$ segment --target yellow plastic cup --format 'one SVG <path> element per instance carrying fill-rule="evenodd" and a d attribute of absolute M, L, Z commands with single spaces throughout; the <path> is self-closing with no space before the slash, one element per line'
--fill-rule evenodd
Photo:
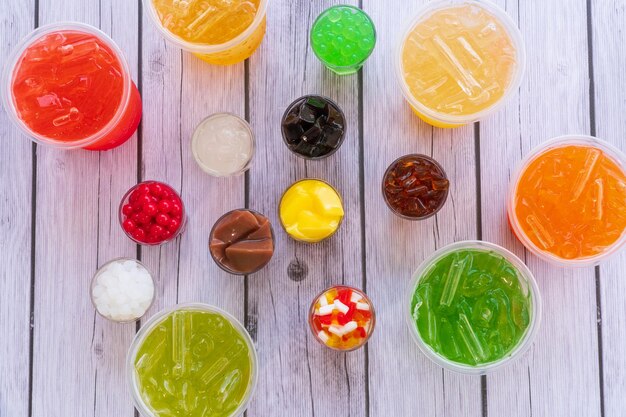
<path fill-rule="evenodd" d="M 430 2 L 420 10 L 404 35 L 396 53 L 395 65 L 397 78 L 404 96 L 414 112 L 418 116 L 427 123 L 436 127 L 445 128 L 456 128 L 475 122 L 496 111 L 502 107 L 513 92 L 519 88 L 525 70 L 526 58 L 524 43 L 519 30 L 511 18 L 503 9 L 488 1 L 462 0 L 443 0 Z M 476 113 L 460 115 L 452 115 L 438 112 L 428 107 L 416 99 L 410 90 L 403 73 L 402 55 L 405 43 L 415 27 L 425 19 L 440 10 L 461 5 L 473 5 L 487 11 L 499 21 L 506 30 L 514 45 L 517 52 L 517 63 L 515 71 L 505 92 L 499 100 L 490 106 Z"/>
<path fill-rule="evenodd" d="M 239 35 L 227 42 L 217 45 L 189 42 L 174 34 L 164 27 L 160 19 L 154 6 L 153 0 L 142 0 L 148 14 L 164 38 L 182 49 L 192 53 L 208 63 L 218 65 L 229 65 L 241 62 L 248 58 L 254 53 L 261 43 L 264 37 L 266 29 L 266 12 L 268 0 L 261 0 L 259 6 L 256 16 L 250 26 Z"/>

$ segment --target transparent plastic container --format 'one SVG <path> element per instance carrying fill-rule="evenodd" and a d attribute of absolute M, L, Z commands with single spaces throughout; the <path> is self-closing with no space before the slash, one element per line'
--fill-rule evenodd
<path fill-rule="evenodd" d="M 254 134 L 249 124 L 243 119 L 231 113 L 216 113 L 206 118 L 200 122 L 194 131 L 191 142 L 192 153 L 196 162 L 203 171 L 210 175 L 217 177 L 229 177 L 243 174 L 250 169 L 252 160 L 255 152 L 255 141 Z M 246 132 L 249 149 L 249 154 L 246 161 L 238 168 L 229 170 L 219 169 L 219 161 L 212 161 L 203 156 L 203 147 L 214 146 L 220 148 L 218 143 L 208 144 L 207 130 L 211 131 L 211 127 L 219 126 L 219 123 L 225 121 L 236 124 Z"/>
<path fill-rule="evenodd" d="M 343 352 L 349 352 L 359 349 L 365 345 L 369 340 L 374 331 L 376 322 L 376 315 L 373 304 L 367 295 L 362 291 L 354 287 L 343 285 L 334 285 L 319 293 L 313 300 L 309 309 L 309 316 L 308 320 L 309 326 L 315 340 L 325 347 L 332 350 Z M 357 294 L 361 297 L 361 302 L 366 303 L 369 307 L 369 313 L 371 315 L 365 337 L 360 340 L 355 346 L 331 346 L 321 339 L 318 331 L 314 322 L 316 310 L 316 304 L 320 298 L 330 291 L 335 290 L 339 291 L 345 289 L 347 289 Z"/>
<path fill-rule="evenodd" d="M 249 209 L 236 209 L 228 212 L 221 216 L 214 224 L 211 230 L 209 237 L 209 251 L 213 260 L 219 268 L 226 272 L 231 274 L 240 276 L 249 275 L 253 274 L 261 270 L 271 261 L 271 257 L 262 265 L 252 270 L 243 272 L 234 270 L 225 265 L 216 258 L 210 246 L 213 239 L 214 233 L 217 226 L 227 217 L 231 215 L 235 212 L 241 211 L 245 211 L 250 212 L 259 216 L 265 217 L 268 221 L 271 234 L 272 245 L 275 251 L 275 236 L 274 232 L 273 227 L 266 216 L 256 211 Z"/>
<path fill-rule="evenodd" d="M 441 0 L 429 2 L 420 10 L 404 35 L 397 49 L 395 63 L 397 79 L 400 85 L 403 95 L 414 111 L 422 120 L 436 127 L 449 128 L 458 127 L 475 122 L 500 109 L 511 95 L 518 90 L 525 71 L 526 59 L 525 46 L 520 32 L 516 24 L 506 12 L 498 6 L 486 0 Z M 517 53 L 517 59 L 515 72 L 502 97 L 492 105 L 476 113 L 464 115 L 453 115 L 437 112 L 418 101 L 411 92 L 403 74 L 402 54 L 407 39 L 414 28 L 423 20 L 439 10 L 461 5 L 474 5 L 487 11 L 497 18 L 506 29 L 508 34 L 514 45 Z"/>
<path fill-rule="evenodd" d="M 616 165 L 626 172 L 626 155 L 609 143 L 594 137 L 585 135 L 566 135 L 551 139 L 535 147 L 519 164 L 511 178 L 507 199 L 507 213 L 510 226 L 515 235 L 527 249 L 540 258 L 557 266 L 574 267 L 586 267 L 596 265 L 615 255 L 626 244 L 626 230 L 623 231 L 621 236 L 617 241 L 603 251 L 594 256 L 581 258 L 569 259 L 559 257 L 552 253 L 542 249 L 533 243 L 521 226 L 515 211 L 515 202 L 518 184 L 522 175 L 526 170 L 529 164 L 549 150 L 569 145 L 591 146 L 599 149 L 609 156 Z"/>
<path fill-rule="evenodd" d="M 96 272 L 92 278 L 90 286 L 90 298 L 97 313 L 102 317 L 113 322 L 125 324 L 126 323 L 133 323 L 145 316 L 146 313 L 154 303 L 155 295 L 155 290 L 150 303 L 143 314 L 132 319 L 124 320 L 116 320 L 104 314 L 99 310 L 95 301 L 93 291 L 99 277 L 104 270 L 113 263 L 126 262 L 132 262 L 136 264 L 147 271 L 152 282 L 153 289 L 155 288 L 153 275 L 150 271 L 143 263 L 136 259 L 125 257 L 119 257 L 111 260 L 101 266 Z"/>
<path fill-rule="evenodd" d="M 250 26 L 236 37 L 224 43 L 215 45 L 199 43 L 189 42 L 174 34 L 163 26 L 154 5 L 153 0 L 143 0 L 144 7 L 148 15 L 163 37 L 170 42 L 182 49 L 192 53 L 201 59 L 211 64 L 222 65 L 229 65 L 241 62 L 248 58 L 254 53 L 261 43 L 264 37 L 266 29 L 266 13 L 268 0 L 260 0 L 259 6 L 254 19 Z"/>
<path fill-rule="evenodd" d="M 138 90 L 131 78 L 129 67 L 120 48 L 103 32 L 92 26 L 75 22 L 64 22 L 42 26 L 29 34 L 18 44 L 6 61 L 3 75 L 1 92 L 3 104 L 12 123 L 35 142 L 61 149 L 74 149 L 79 148 L 96 151 L 112 149 L 124 143 L 134 134 L 141 119 L 142 109 L 141 99 Z M 120 105 L 112 118 L 101 130 L 94 134 L 80 139 L 69 141 L 63 141 L 48 137 L 33 130 L 19 117 L 12 87 L 16 67 L 25 51 L 35 42 L 45 36 L 56 32 L 81 32 L 92 35 L 108 46 L 115 55 L 121 65 L 124 84 Z"/>
<path fill-rule="evenodd" d="M 162 245 L 175 239 L 183 233 L 187 224 L 187 216 L 184 204 L 179 194 L 170 186 L 162 182 L 149 180 L 139 183 L 128 190 L 123 197 L 119 206 L 119 220 L 120 226 L 126 235 L 135 242 L 142 245 L 153 246 Z M 143 220 L 133 219 L 133 215 L 142 215 L 146 211 L 143 205 L 150 202 L 144 203 L 133 201 L 133 193 L 145 187 L 153 188 L 155 185 L 160 186 L 164 191 L 165 195 L 158 196 L 152 191 L 145 193 L 150 195 L 154 201 L 151 203 L 157 206 L 157 212 L 148 215 L 153 218 L 148 223 L 142 223 Z M 145 229 L 147 224 L 159 224 L 165 229 L 169 229 L 171 233 L 167 234 L 161 234 L 157 240 L 147 239 L 150 231 L 144 231 L 143 237 L 134 234 L 135 230 L 129 228 L 126 222 L 130 219 L 135 224 L 135 228 Z M 161 208 L 159 204 L 163 200 L 179 203 L 180 209 L 174 210 L 171 206 L 169 211 L 164 211 L 168 216 L 170 223 L 173 218 L 178 218 L 178 227 L 171 227 L 166 223 L 160 224 L 156 218 L 157 214 L 161 214 Z M 133 211 L 126 212 L 128 206 L 133 206 Z"/>
<path fill-rule="evenodd" d="M 248 406 L 256 388 L 258 380 L 258 359 L 256 350 L 254 346 L 254 342 L 245 328 L 236 318 L 222 309 L 203 303 L 183 303 L 163 310 L 151 317 L 141 328 L 137 333 L 134 338 L 129 349 L 126 361 L 126 365 L 127 381 L 135 407 L 143 417 L 159 417 L 148 406 L 143 399 L 141 394 L 138 380 L 134 365 L 137 353 L 149 332 L 170 315 L 177 311 L 183 310 L 204 311 L 219 314 L 230 322 L 239 334 L 245 341 L 249 351 L 249 357 L 251 364 L 251 374 L 247 390 L 241 403 L 232 413 L 229 417 L 233 417 L 242 416 Z"/>
<path fill-rule="evenodd" d="M 415 272 L 407 291 L 404 308 L 407 325 L 412 336 L 421 351 L 433 362 L 449 370 L 463 374 L 482 375 L 492 372 L 508 364 L 523 355 L 530 347 L 539 328 L 542 312 L 542 304 L 539 289 L 534 277 L 526 265 L 514 254 L 504 248 L 492 243 L 475 240 L 470 240 L 453 243 L 437 250 L 422 262 Z M 452 361 L 435 352 L 422 338 L 412 317 L 411 305 L 416 288 L 426 272 L 439 260 L 450 253 L 465 249 L 471 249 L 498 253 L 516 267 L 521 286 L 531 295 L 531 312 L 530 321 L 525 333 L 514 348 L 510 352 L 500 359 L 489 363 L 473 366 Z"/>
<path fill-rule="evenodd" d="M 293 239 L 299 242 L 313 244 L 322 242 L 329 239 L 337 233 L 341 226 L 345 217 L 345 213 L 341 218 L 337 226 L 333 232 L 326 236 L 321 239 L 311 239 L 307 240 L 294 236 L 287 231 L 287 227 L 284 223 L 281 214 L 281 209 L 284 198 L 286 193 L 293 187 L 302 182 L 309 181 L 317 181 L 322 183 L 331 188 L 339 198 L 341 202 L 342 208 L 344 207 L 343 200 L 340 193 L 331 185 L 327 182 L 323 180 L 316 178 L 306 178 L 295 182 L 288 187 L 283 193 L 281 197 L 280 202 L 278 206 L 278 217 L 280 221 L 282 227 L 286 234 Z"/>

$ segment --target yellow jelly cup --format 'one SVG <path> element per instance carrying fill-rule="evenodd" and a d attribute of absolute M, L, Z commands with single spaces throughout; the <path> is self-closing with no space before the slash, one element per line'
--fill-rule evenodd
<path fill-rule="evenodd" d="M 307 243 L 317 243 L 332 237 L 339 229 L 345 215 L 341 196 L 334 187 L 325 181 L 314 178 L 306 178 L 298 181 L 289 186 L 284 192 L 281 198 L 278 210 L 278 215 L 281 225 L 287 234 L 294 240 Z M 315 213 L 304 209 L 316 205 L 313 195 L 306 193 L 301 193 L 296 186 L 306 182 L 316 183 L 323 187 L 318 189 L 317 199 L 320 206 L 317 211 L 326 216 L 338 217 L 335 224 L 320 219 Z M 333 199 L 338 199 L 340 205 L 328 203 Z"/>
<path fill-rule="evenodd" d="M 488 1 L 462 0 L 443 0 L 430 2 L 421 9 L 405 33 L 397 49 L 395 61 L 396 77 L 406 100 L 411 107 L 414 113 L 427 123 L 433 126 L 443 128 L 456 128 L 475 122 L 500 109 L 519 87 L 525 71 L 526 61 L 526 56 L 524 44 L 521 34 L 515 23 L 505 11 L 496 5 Z M 452 6 L 463 5 L 461 4 L 474 5 L 491 13 L 503 25 L 512 41 L 517 52 L 517 63 L 515 73 L 502 97 L 492 105 L 478 112 L 465 115 L 454 115 L 438 112 L 426 106 L 416 99 L 410 90 L 403 73 L 402 55 L 405 43 L 416 25 L 435 12 Z"/>
<path fill-rule="evenodd" d="M 248 58 L 254 53 L 261 43 L 264 37 L 266 29 L 266 12 L 268 0 L 260 0 L 259 6 L 255 18 L 249 27 L 237 36 L 227 42 L 220 44 L 208 44 L 189 42 L 174 34 L 164 27 L 154 6 L 153 0 L 143 0 L 143 3 L 150 17 L 163 37 L 170 42 L 176 45 L 182 49 L 192 53 L 206 62 L 217 65 L 230 65 L 241 62 Z"/>

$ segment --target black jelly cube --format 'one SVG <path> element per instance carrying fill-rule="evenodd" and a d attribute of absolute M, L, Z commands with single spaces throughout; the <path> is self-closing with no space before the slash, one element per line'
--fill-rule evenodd
<path fill-rule="evenodd" d="M 305 156 L 310 157 L 315 147 L 315 146 L 310 144 L 305 141 L 302 141 L 296 145 L 292 148 L 293 151 L 301 155 Z"/>
<path fill-rule="evenodd" d="M 325 125 L 323 129 L 323 133 L 324 137 L 323 142 L 326 145 L 334 149 L 338 146 L 343 135 L 343 130 L 335 127 L 331 125 Z"/>
<path fill-rule="evenodd" d="M 304 122 L 312 124 L 315 123 L 316 120 L 318 116 L 318 113 L 315 108 L 310 106 L 305 103 L 304 103 L 300 106 L 299 111 L 299 118 L 301 122 Z"/>
<path fill-rule="evenodd" d="M 335 127 L 343 129 L 345 125 L 345 121 L 343 116 L 339 110 L 335 107 L 333 106 L 329 106 L 328 112 L 327 121 L 329 124 L 333 124 Z"/>
<path fill-rule="evenodd" d="M 323 139 L 322 130 L 319 125 L 316 123 L 308 129 L 302 136 L 302 140 L 310 144 L 314 145 L 318 143 Z"/>

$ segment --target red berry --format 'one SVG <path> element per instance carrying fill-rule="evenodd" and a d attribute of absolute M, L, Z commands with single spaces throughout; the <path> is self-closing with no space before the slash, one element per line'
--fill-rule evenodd
<path fill-rule="evenodd" d="M 147 194 L 144 194 L 139 197 L 138 198 L 137 203 L 142 205 L 149 204 L 153 202 L 151 196 Z"/>
<path fill-rule="evenodd" d="M 132 235 L 136 240 L 141 241 L 145 241 L 145 231 L 142 229 L 136 229 L 133 233 Z"/>
<path fill-rule="evenodd" d="M 175 201 L 171 203 L 170 213 L 174 216 L 180 215 L 182 212 L 182 207 L 180 203 Z"/>
<path fill-rule="evenodd" d="M 139 224 L 140 222 L 140 213 L 135 213 L 130 216 L 130 217 L 135 224 Z"/>
<path fill-rule="evenodd" d="M 138 219 L 139 223 L 144 224 L 148 224 L 150 223 L 152 219 L 151 216 L 150 216 L 144 212 L 142 212 L 138 214 Z"/>
<path fill-rule="evenodd" d="M 161 234 L 161 238 L 165 240 L 170 238 L 171 237 L 173 233 L 169 230 L 168 229 L 164 229 L 164 230 Z"/>
<path fill-rule="evenodd" d="M 168 230 L 169 230 L 173 233 L 177 231 L 180 226 L 180 220 L 175 218 L 171 218 L 169 221 L 169 223 L 167 225 Z"/>
<path fill-rule="evenodd" d="M 122 225 L 125 231 L 129 233 L 132 233 L 136 228 L 135 222 L 134 222 L 130 219 L 126 219 L 123 223 Z"/>
<path fill-rule="evenodd" d="M 138 198 L 141 194 L 139 191 L 140 190 L 136 190 L 132 192 L 129 197 L 129 202 L 132 203 L 136 202 Z"/>
<path fill-rule="evenodd" d="M 159 212 L 164 213 L 168 213 L 171 209 L 171 201 L 169 200 L 161 200 L 158 204 L 158 208 Z"/>
<path fill-rule="evenodd" d="M 163 213 L 160 213 L 156 215 L 155 219 L 156 223 L 162 226 L 166 226 L 170 224 L 170 218 L 167 214 Z"/>
<path fill-rule="evenodd" d="M 129 204 L 125 204 L 122 208 L 122 213 L 127 216 L 131 215 L 133 212 L 133 206 Z"/>
<path fill-rule="evenodd" d="M 138 188 L 139 193 L 142 194 L 149 194 L 150 192 L 150 187 L 146 184 L 141 184 Z"/>
<path fill-rule="evenodd" d="M 150 235 L 157 237 L 160 237 L 165 229 L 161 226 L 157 224 L 153 224 L 150 228 Z"/>
<path fill-rule="evenodd" d="M 143 205 L 140 203 L 136 201 L 132 206 L 134 212 L 141 212 L 142 210 Z"/>
<path fill-rule="evenodd" d="M 150 185 L 150 192 L 153 196 L 157 197 L 161 196 L 161 194 L 163 190 L 163 186 L 159 183 L 154 183 Z"/>
<path fill-rule="evenodd" d="M 158 212 L 157 207 L 157 205 L 153 203 L 148 203 L 143 206 L 143 212 L 150 216 L 154 216 Z"/>

